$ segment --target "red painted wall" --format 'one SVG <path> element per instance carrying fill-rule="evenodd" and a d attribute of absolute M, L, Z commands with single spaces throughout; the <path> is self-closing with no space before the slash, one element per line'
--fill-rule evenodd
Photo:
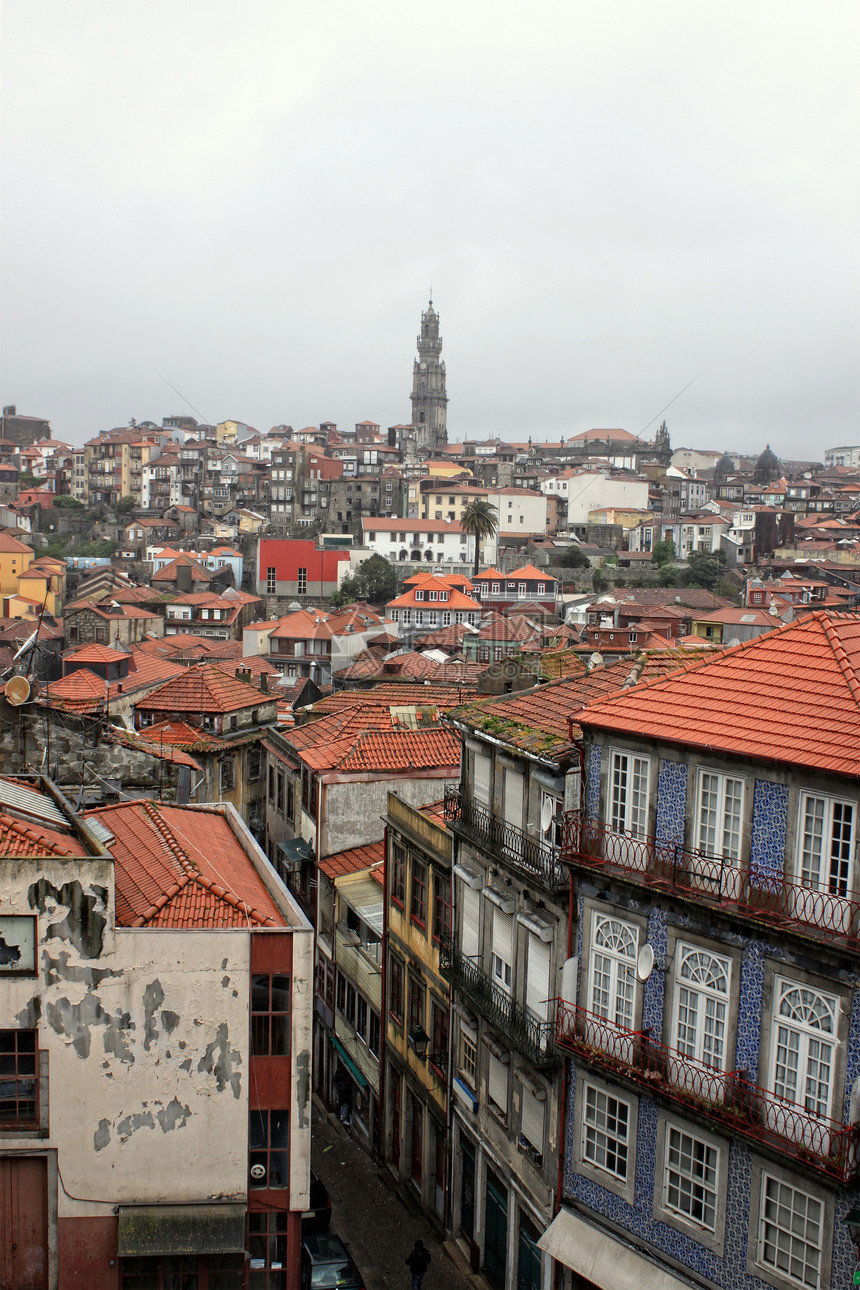
<path fill-rule="evenodd" d="M 293 539 L 261 539 L 259 544 L 258 561 L 258 575 L 264 579 L 267 568 L 275 568 L 277 582 L 296 582 L 299 568 L 306 569 L 309 590 L 317 590 L 319 582 L 328 583 L 334 588 L 340 561 L 350 559 L 346 551 L 327 551 L 317 550 L 312 540 Z"/>
<path fill-rule="evenodd" d="M 117 1255 L 117 1217 L 112 1216 L 91 1218 L 58 1218 L 58 1245 L 59 1283 L 63 1290 L 76 1287 L 80 1290 L 117 1290 L 119 1283 L 119 1269 Z"/>

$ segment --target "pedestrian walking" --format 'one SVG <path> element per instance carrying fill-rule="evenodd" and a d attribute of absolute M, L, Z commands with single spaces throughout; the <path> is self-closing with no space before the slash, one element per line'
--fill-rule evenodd
<path fill-rule="evenodd" d="M 422 1279 L 431 1261 L 431 1256 L 420 1238 L 415 1241 L 413 1250 L 405 1261 L 410 1270 L 412 1278 L 412 1290 L 421 1290 Z"/>

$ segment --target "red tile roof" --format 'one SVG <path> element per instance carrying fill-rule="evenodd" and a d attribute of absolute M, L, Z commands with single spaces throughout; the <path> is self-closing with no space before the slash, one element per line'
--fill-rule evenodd
<path fill-rule="evenodd" d="M 109 847 L 115 859 L 117 925 L 127 927 L 208 929 L 283 926 L 285 921 L 224 814 L 209 810 L 136 801 L 86 812 L 85 819 L 95 818 L 113 833 L 114 840 Z"/>
<path fill-rule="evenodd" d="M 671 677 L 642 684 L 606 700 L 592 704 L 574 715 L 583 728 L 624 732 L 633 736 L 855 776 L 860 775 L 860 617 L 819 611 L 709 658 L 698 659 Z"/>
<path fill-rule="evenodd" d="M 257 706 L 262 702 L 259 688 L 225 673 L 217 665 L 199 664 L 191 667 L 182 668 L 176 676 L 154 691 L 136 705 L 139 711 L 166 711 L 208 714 L 222 714 Z"/>
<path fill-rule="evenodd" d="M 285 736 L 304 763 L 312 769 L 325 770 L 384 772 L 402 770 L 430 769 L 458 765 L 460 752 L 458 739 L 448 730 L 434 725 L 414 730 L 398 724 L 387 706 L 357 704 L 354 708 L 332 713 L 289 731 Z"/>
<path fill-rule="evenodd" d="M 384 862 L 384 842 L 380 841 L 360 846 L 331 855 L 320 861 L 318 867 L 321 872 L 332 879 L 365 870 Z"/>
<path fill-rule="evenodd" d="M 88 852 L 76 835 L 63 833 L 43 825 L 24 821 L 2 812 L 0 816 L 0 856 L 8 859 L 32 856 L 86 856 Z"/>

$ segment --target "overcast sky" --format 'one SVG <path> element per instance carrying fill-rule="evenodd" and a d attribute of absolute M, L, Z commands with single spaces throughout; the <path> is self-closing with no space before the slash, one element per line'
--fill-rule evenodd
<path fill-rule="evenodd" d="M 826 445 L 860 442 L 857 353 L 860 340 L 857 57 L 860 13 L 856 0 L 589 1 L 450 0 L 405 6 L 401 0 L 123 0 L 5 0 L 2 33 L 2 402 L 51 420 L 55 437 L 77 443 L 110 426 L 190 410 L 165 379 L 208 421 L 237 418 L 255 425 L 408 421 L 415 338 L 431 284 L 441 319 L 448 373 L 449 437 L 559 438 L 595 426 L 641 431 L 690 380 L 695 382 L 666 412 L 673 444 L 820 457 Z"/>

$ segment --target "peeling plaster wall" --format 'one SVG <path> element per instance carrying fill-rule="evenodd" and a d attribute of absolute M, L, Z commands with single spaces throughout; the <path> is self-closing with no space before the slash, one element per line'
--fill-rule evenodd
<path fill-rule="evenodd" d="M 433 803 L 443 797 L 445 784 L 458 779 L 459 769 L 451 767 L 420 774 L 412 772 L 393 773 L 385 778 L 363 780 L 358 778 L 325 784 L 324 819 L 322 844 L 319 850 L 320 856 L 330 855 L 349 848 L 377 840 L 382 834 L 381 818 L 387 811 L 389 789 L 395 786 L 401 799 L 413 806 L 419 807 Z"/>
<path fill-rule="evenodd" d="M 0 868 L 0 909 L 5 916 L 37 913 L 37 977 L 5 975 L 0 1014 L 0 1027 L 38 1026 L 40 1047 L 48 1052 L 49 1137 L 4 1138 L 4 1148 L 57 1149 L 60 1174 L 59 1217 L 108 1215 L 116 1203 L 182 1202 L 220 1197 L 244 1198 L 247 1186 L 249 937 L 245 932 L 112 930 L 113 912 L 106 904 L 114 884 L 111 861 L 84 859 L 80 861 L 5 861 Z"/>

